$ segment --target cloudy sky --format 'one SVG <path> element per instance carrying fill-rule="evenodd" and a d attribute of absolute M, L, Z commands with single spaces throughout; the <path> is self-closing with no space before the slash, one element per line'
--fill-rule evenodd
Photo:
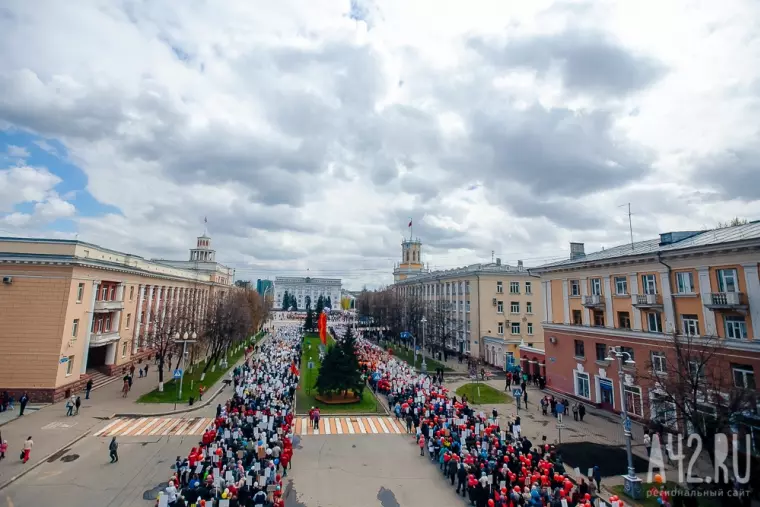
<path fill-rule="evenodd" d="M 341 277 L 349 288 L 388 283 L 411 217 L 432 269 L 489 261 L 493 252 L 505 262 L 536 265 L 567 256 L 571 240 L 586 242 L 587 251 L 628 241 L 627 203 L 632 203 L 634 236 L 641 240 L 663 231 L 707 227 L 736 216 L 760 219 L 760 4 L 754 0 L 699 0 L 526 2 L 401 0 L 99 0 L 5 0 L 0 7 L 0 234 L 73 237 L 141 255 L 184 258 L 207 218 L 218 257 L 245 279 L 312 273 Z"/>

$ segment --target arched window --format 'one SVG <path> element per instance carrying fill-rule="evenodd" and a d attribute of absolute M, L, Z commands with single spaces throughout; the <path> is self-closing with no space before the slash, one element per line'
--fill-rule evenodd
<path fill-rule="evenodd" d="M 409 262 L 409 253 L 407 250 L 406 255 L 406 262 Z"/>

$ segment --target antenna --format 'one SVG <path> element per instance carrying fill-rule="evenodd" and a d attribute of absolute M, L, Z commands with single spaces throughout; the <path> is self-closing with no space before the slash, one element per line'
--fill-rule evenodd
<path fill-rule="evenodd" d="M 495 253 L 493 249 L 491 252 L 491 263 L 495 262 L 494 261 L 494 257 Z"/>
<path fill-rule="evenodd" d="M 628 213 L 629 227 L 630 234 L 631 248 L 633 251 L 634 247 L 634 241 L 633 236 L 632 221 L 631 204 L 629 201 L 629 203 L 622 205 L 618 207 L 623 207 L 627 206 Z"/>

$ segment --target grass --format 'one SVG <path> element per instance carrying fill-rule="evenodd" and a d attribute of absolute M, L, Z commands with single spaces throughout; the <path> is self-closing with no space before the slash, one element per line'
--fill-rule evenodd
<path fill-rule="evenodd" d="M 161 393 L 156 389 L 141 396 L 137 399 L 137 403 L 187 403 L 191 396 L 198 400 L 198 389 L 201 384 L 206 388 L 206 392 L 228 372 L 237 362 L 242 357 L 247 346 L 258 341 L 265 335 L 262 330 L 254 338 L 245 341 L 244 345 L 229 354 L 228 359 L 228 368 L 220 368 L 218 362 L 215 371 L 208 370 L 202 383 L 200 379 L 205 363 L 205 359 L 193 366 L 192 372 L 186 371 L 182 384 L 182 396 L 178 398 L 179 381 L 172 379 L 164 383 L 164 389 Z M 171 378 L 172 373 L 171 369 L 165 370 L 165 378 Z"/>
<path fill-rule="evenodd" d="M 321 362 L 319 358 L 319 346 L 321 342 L 317 333 L 307 333 L 304 338 L 302 350 L 301 367 L 301 376 L 299 382 L 299 387 L 296 393 L 296 402 L 297 410 L 301 413 L 306 413 L 312 406 L 319 408 L 322 414 L 378 413 L 384 413 L 381 405 L 368 387 L 363 391 L 361 400 L 355 403 L 347 404 L 325 404 L 315 399 L 316 391 L 315 386 Z M 314 368 L 310 371 L 308 367 L 309 360 L 314 363 Z M 333 338 L 328 335 L 328 345 L 334 343 Z"/>
<path fill-rule="evenodd" d="M 614 494 L 619 496 L 627 505 L 633 505 L 641 507 L 661 507 L 657 500 L 658 496 L 651 496 L 647 493 L 653 487 L 659 490 L 662 484 L 642 482 L 642 486 L 643 498 L 639 500 L 634 500 L 627 496 L 624 491 L 624 485 L 614 485 L 609 488 Z M 717 507 L 719 504 L 715 499 L 708 497 L 696 497 L 697 504 L 701 507 Z M 683 486 L 675 482 L 667 481 L 664 488 L 669 492 L 683 488 Z M 669 502 L 673 503 L 673 498 L 671 497 Z"/>
<path fill-rule="evenodd" d="M 393 351 L 393 355 L 413 366 L 414 364 L 414 354 L 412 350 L 394 345 L 387 348 Z M 439 369 L 442 368 L 444 372 L 450 372 L 454 370 L 433 359 L 427 357 L 425 358 L 428 372 L 434 372 Z M 418 353 L 417 364 L 417 368 L 419 371 L 422 359 L 422 358 Z"/>
<path fill-rule="evenodd" d="M 513 401 L 512 397 L 484 383 L 467 383 L 456 389 L 456 394 L 461 397 L 466 395 L 469 401 L 476 404 L 507 404 Z"/>

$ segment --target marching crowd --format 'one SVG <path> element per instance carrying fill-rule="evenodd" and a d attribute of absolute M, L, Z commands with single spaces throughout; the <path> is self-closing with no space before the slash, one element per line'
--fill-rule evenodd
<path fill-rule="evenodd" d="M 212 500 L 214 506 L 243 507 L 284 507 L 283 480 L 292 466 L 293 453 L 292 410 L 299 374 L 301 336 L 297 327 L 287 329 L 279 328 L 260 345 L 247 351 L 245 362 L 233 370 L 234 395 L 225 403 L 217 406 L 215 420 L 202 436 L 201 442 L 184 458 L 178 456 L 169 485 L 164 491 L 170 507 L 204 506 Z"/>

